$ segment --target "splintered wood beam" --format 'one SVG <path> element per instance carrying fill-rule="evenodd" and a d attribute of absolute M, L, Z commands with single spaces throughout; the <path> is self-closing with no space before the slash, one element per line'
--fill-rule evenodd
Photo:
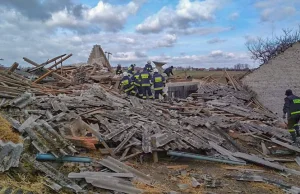
<path fill-rule="evenodd" d="M 71 81 L 68 79 L 54 72 L 52 72 L 53 77 L 55 77 L 59 79 L 63 80 L 70 83 Z M 36 67 L 37 67 L 41 66 L 37 63 L 25 57 L 23 57 L 24 61 L 25 61 L 31 64 Z M 46 68 L 43 68 L 48 72 L 52 71 Z"/>
<path fill-rule="evenodd" d="M 14 62 L 13 64 L 8 71 L 8 74 L 10 74 L 16 70 L 19 65 L 17 62 Z"/>
<path fill-rule="evenodd" d="M 58 65 L 62 62 L 66 60 L 67 59 L 73 55 L 71 54 L 69 54 L 69 55 L 63 58 L 59 61 L 54 64 L 47 69 L 51 71 L 49 71 L 40 77 L 36 80 L 35 79 L 34 83 L 38 83 L 39 82 L 49 75 L 53 73 L 55 70 L 51 70 L 52 68 Z"/>
<path fill-rule="evenodd" d="M 53 58 L 53 59 L 48 60 L 45 62 L 37 66 L 35 67 L 37 68 L 30 69 L 29 72 L 32 72 L 37 70 L 41 68 L 43 68 L 48 64 L 53 63 L 51 62 L 56 62 L 56 60 L 65 56 L 67 54 L 65 54 L 58 56 Z M 23 58 L 27 63 L 28 62 L 32 64 L 33 61 L 31 60 L 27 61 L 26 61 L 27 60 L 28 60 L 26 57 L 26 60 L 25 59 L 25 57 Z M 36 64 L 38 63 L 33 62 Z"/>

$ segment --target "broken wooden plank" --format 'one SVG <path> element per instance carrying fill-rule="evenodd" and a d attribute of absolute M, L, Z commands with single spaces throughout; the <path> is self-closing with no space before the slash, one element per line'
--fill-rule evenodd
<path fill-rule="evenodd" d="M 263 140 L 261 143 L 263 153 L 266 155 L 269 155 L 270 153 L 270 152 L 267 148 Z"/>
<path fill-rule="evenodd" d="M 132 147 L 127 147 L 129 148 L 126 148 L 124 152 L 123 152 L 121 157 L 120 160 L 121 162 L 122 160 L 122 159 L 126 157 L 128 153 L 131 148 Z"/>
<path fill-rule="evenodd" d="M 167 169 L 177 170 L 181 170 L 186 169 L 190 166 L 188 165 L 174 165 L 172 166 L 167 166 L 166 165 Z"/>
<path fill-rule="evenodd" d="M 251 169 L 243 168 L 229 167 L 225 167 L 226 170 L 235 170 L 239 171 L 252 172 L 265 172 L 265 170 Z"/>
<path fill-rule="evenodd" d="M 223 155 L 228 157 L 231 160 L 239 162 L 245 162 L 246 165 L 246 162 L 237 158 L 233 156 L 233 153 L 226 149 L 220 146 L 213 142 L 209 141 L 209 145 L 213 148 L 218 152 Z"/>
<path fill-rule="evenodd" d="M 265 166 L 282 171 L 284 171 L 295 174 L 296 175 L 300 175 L 300 171 L 297 171 L 293 169 L 290 169 L 284 166 L 274 163 L 270 162 L 259 157 L 255 155 L 251 155 L 239 152 L 235 152 L 237 153 L 232 154 L 236 157 L 244 159 L 244 160 L 259 164 Z"/>
<path fill-rule="evenodd" d="M 81 117 L 80 119 L 82 127 L 86 128 L 88 130 L 95 135 L 103 146 L 108 150 L 109 150 L 110 153 L 113 157 L 114 155 L 114 153 L 113 152 L 106 143 L 99 132 L 100 131 L 97 131 L 94 129 L 89 125 L 83 121 L 82 121 Z"/>
<path fill-rule="evenodd" d="M 135 129 L 131 130 L 127 135 L 125 139 L 117 146 L 117 149 L 116 147 L 113 153 L 115 154 L 119 152 L 123 147 L 130 139 L 137 131 L 136 127 Z"/>
<path fill-rule="evenodd" d="M 18 68 L 19 64 L 16 62 L 15 61 L 8 71 L 8 74 L 10 74 L 16 70 Z"/>
<path fill-rule="evenodd" d="M 139 152 L 134 153 L 120 159 L 120 161 L 124 161 L 134 157 L 143 153 L 142 151 L 137 151 Z"/>
<path fill-rule="evenodd" d="M 123 127 L 122 129 L 114 131 L 111 133 L 107 135 L 106 135 L 104 139 L 107 140 L 109 140 L 115 136 L 130 128 L 134 125 L 130 124 L 128 125 Z"/>
<path fill-rule="evenodd" d="M 300 157 L 298 155 L 295 159 L 296 163 L 300 166 Z"/>
<path fill-rule="evenodd" d="M 259 164 L 272 168 L 282 171 L 286 170 L 285 169 L 285 167 L 281 165 L 273 163 L 270 162 L 258 157 L 259 156 L 253 155 L 251 155 L 239 152 L 235 152 L 237 153 L 233 153 L 234 156 L 240 158 L 244 159 L 244 160 L 253 162 Z"/>
<path fill-rule="evenodd" d="M 37 83 L 44 79 L 46 77 L 54 72 L 55 72 L 55 70 L 51 70 L 47 72 L 40 77 L 36 80 L 35 79 L 34 83 Z M 51 69 L 56 66 L 59 65 L 59 64 L 67 59 L 73 55 L 71 54 L 68 55 L 60 60 L 50 67 L 47 69 Z"/>
<path fill-rule="evenodd" d="M 26 128 L 27 128 L 34 122 L 39 118 L 41 117 L 36 115 L 32 115 L 23 123 L 22 124 L 17 130 L 21 133 L 23 133 Z"/>
<path fill-rule="evenodd" d="M 115 177 L 128 178 L 132 178 L 135 176 L 131 173 L 116 173 L 108 172 L 110 173 L 104 172 L 94 172 L 86 171 L 84 172 L 76 173 L 72 172 L 68 174 L 68 178 L 73 178 L 77 179 L 78 178 L 95 177 L 103 176 L 108 177 Z"/>
<path fill-rule="evenodd" d="M 296 152 L 299 152 L 300 154 L 300 148 L 296 147 L 286 143 L 280 141 L 274 138 L 271 138 L 271 141 L 286 148 L 287 148 Z"/>

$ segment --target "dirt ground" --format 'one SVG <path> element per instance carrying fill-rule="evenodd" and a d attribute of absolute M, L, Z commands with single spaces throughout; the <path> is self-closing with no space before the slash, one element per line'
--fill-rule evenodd
<path fill-rule="evenodd" d="M 266 183 L 258 182 L 253 182 L 239 181 L 225 177 L 228 175 L 241 175 L 242 173 L 236 170 L 227 170 L 226 167 L 232 167 L 250 169 L 264 170 L 264 172 L 260 172 L 250 173 L 253 174 L 258 175 L 288 184 L 299 187 L 300 183 L 297 176 L 291 175 L 286 175 L 281 172 L 251 164 L 248 164 L 244 166 L 230 165 L 212 162 L 201 161 L 185 159 L 179 158 L 181 159 L 172 160 L 167 157 L 162 157 L 158 163 L 154 163 L 150 160 L 142 164 L 135 161 L 130 161 L 129 164 L 146 174 L 150 175 L 157 183 L 155 189 L 144 187 L 138 185 L 136 186 L 148 190 L 148 193 L 160 193 L 174 191 L 181 193 L 204 194 L 214 194 L 235 193 L 246 194 L 250 193 L 271 194 L 281 194 L 285 193 L 282 189 L 277 186 Z M 216 180 L 217 187 L 213 188 L 205 187 L 202 177 L 209 177 Z M 193 189 L 191 182 L 191 177 L 195 177 L 202 186 Z M 168 169 L 168 166 L 173 166 L 176 165 L 188 165 L 188 168 L 184 169 Z M 285 166 L 290 167 L 300 171 L 300 167 L 295 163 L 291 163 Z M 180 189 L 177 184 L 187 184 L 187 189 Z"/>

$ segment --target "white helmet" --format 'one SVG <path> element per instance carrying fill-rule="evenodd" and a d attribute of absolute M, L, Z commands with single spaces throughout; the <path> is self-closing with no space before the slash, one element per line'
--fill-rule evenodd
<path fill-rule="evenodd" d="M 148 62 L 147 60 L 147 64 L 151 64 L 151 63 L 150 59 Z"/>
<path fill-rule="evenodd" d="M 127 72 L 123 72 L 123 76 L 128 76 L 128 73 Z"/>
<path fill-rule="evenodd" d="M 155 68 L 153 71 L 154 72 L 158 72 L 158 69 Z"/>

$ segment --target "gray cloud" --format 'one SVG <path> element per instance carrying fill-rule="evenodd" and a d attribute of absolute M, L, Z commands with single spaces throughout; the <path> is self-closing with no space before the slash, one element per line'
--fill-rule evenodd
<path fill-rule="evenodd" d="M 135 55 L 139 58 L 143 58 L 148 57 L 146 53 L 145 52 L 135 51 Z"/>
<path fill-rule="evenodd" d="M 177 40 L 177 36 L 174 34 L 168 34 L 166 35 L 162 38 L 163 39 L 157 42 L 157 47 L 171 47 L 175 45 L 173 44 L 175 44 Z"/>
<path fill-rule="evenodd" d="M 65 8 L 71 9 L 74 5 L 71 1 L 72 0 L 47 0 L 43 1 L 37 0 L 1 0 L 0 2 L 0 6 L 12 9 L 14 9 L 30 19 L 45 20 L 50 18 L 51 17 L 51 13 L 57 11 L 61 10 Z"/>
<path fill-rule="evenodd" d="M 300 1 L 296 0 L 288 0 L 290 1 L 282 0 L 262 0 L 264 1 L 260 1 L 256 2 L 254 6 L 259 10 L 260 10 L 260 17 L 261 21 L 265 22 L 269 21 L 273 21 L 284 20 L 296 14 L 297 10 L 295 9 L 296 5 L 300 5 Z"/>
<path fill-rule="evenodd" d="M 171 31 L 168 33 L 171 33 L 183 35 L 205 35 L 219 33 L 227 31 L 234 30 L 234 28 L 232 27 L 195 27 L 191 28 L 185 28 L 169 30 Z"/>
<path fill-rule="evenodd" d="M 215 38 L 208 40 L 207 43 L 212 44 L 222 43 L 227 41 L 228 40 L 218 38 Z"/>
<path fill-rule="evenodd" d="M 43 21 L 50 28 L 58 30 L 68 30 L 76 33 L 83 34 L 102 31 L 109 31 L 116 32 L 122 30 L 128 18 L 132 15 L 134 15 L 145 1 L 146 0 L 133 0 L 124 5 L 114 5 L 100 0 L 95 7 L 91 7 L 81 4 L 74 4 L 72 0 L 8 0 L 0 0 L 0 8 L 17 13 L 30 20 Z"/>
<path fill-rule="evenodd" d="M 215 16 L 214 14 L 216 10 L 218 10 L 228 0 L 208 0 L 200 1 L 180 0 L 175 9 L 168 7 L 164 7 L 155 14 L 150 16 L 143 22 L 136 27 L 136 31 L 144 34 L 153 33 L 158 33 L 163 31 L 167 29 L 175 31 L 178 29 L 184 29 L 189 30 L 188 28 L 194 26 L 198 26 L 200 23 L 214 20 Z"/>
<path fill-rule="evenodd" d="M 100 31 L 104 25 L 96 23 L 98 20 L 102 21 L 103 17 L 98 17 L 99 10 L 94 10 L 97 16 L 97 20 L 93 23 L 86 19 L 86 15 L 92 8 L 84 6 L 70 6 L 70 8 L 60 8 L 51 13 L 51 17 L 42 21 L 25 15 L 25 13 L 17 9 L 0 4 L 0 21 L 1 25 L 0 32 L 1 36 L 0 43 L 0 57 L 5 59 L 0 63 L 10 66 L 14 61 L 19 62 L 21 66 L 31 66 L 22 60 L 23 57 L 27 57 L 39 63 L 45 62 L 48 59 L 66 53 L 73 53 L 73 56 L 63 64 L 69 64 L 87 61 L 88 56 L 94 44 L 100 44 L 105 51 L 112 52 L 111 61 L 113 65 L 120 63 L 124 65 L 135 63 L 142 66 L 149 60 L 166 61 L 174 65 L 198 65 L 215 66 L 219 64 L 223 65 L 231 63 L 246 63 L 248 59 L 248 55 L 237 54 L 229 55 L 227 52 L 219 57 L 211 57 L 210 53 L 201 55 L 191 55 L 187 54 L 176 56 L 172 56 L 168 54 L 153 56 L 149 54 L 154 52 L 157 48 L 174 46 L 178 41 L 178 35 L 168 31 L 163 33 L 155 34 L 146 34 L 122 32 L 111 33 L 111 32 Z M 179 34 L 189 33 L 208 34 L 232 29 L 230 28 L 195 28 L 178 31 Z M 122 20 L 126 23 L 126 18 L 133 14 L 137 7 L 132 4 L 125 4 L 124 6 L 132 7 L 131 11 L 120 12 L 125 14 Z M 98 9 L 104 7 L 98 6 Z"/>

